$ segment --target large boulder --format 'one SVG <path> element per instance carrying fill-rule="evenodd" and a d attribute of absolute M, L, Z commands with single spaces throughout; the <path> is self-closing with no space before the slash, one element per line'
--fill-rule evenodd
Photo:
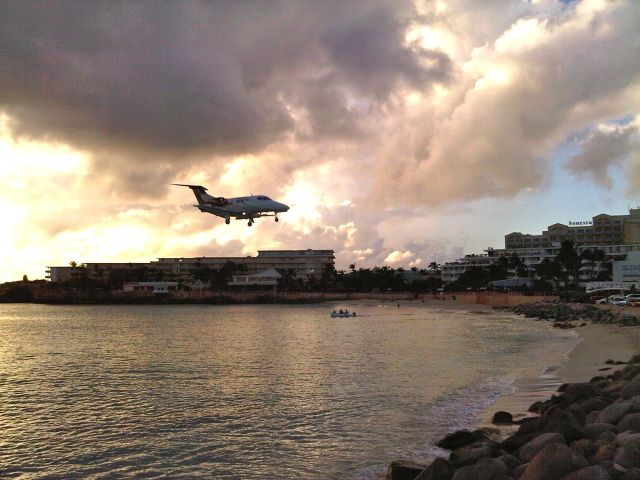
<path fill-rule="evenodd" d="M 605 423 L 616 424 L 633 408 L 633 404 L 629 402 L 621 402 L 619 403 L 614 403 L 603 409 L 599 414 L 597 418 L 597 423 Z"/>
<path fill-rule="evenodd" d="M 615 441 L 617 445 L 621 446 L 625 445 L 629 445 L 634 447 L 640 449 L 640 433 L 627 432 L 623 432 L 615 435 Z"/>
<path fill-rule="evenodd" d="M 533 459 L 537 453 L 543 449 L 547 445 L 551 443 L 565 443 L 564 437 L 558 433 L 544 433 L 534 438 L 520 448 L 517 455 L 519 460 L 525 463 L 527 463 Z"/>
<path fill-rule="evenodd" d="M 630 398 L 636 395 L 640 395 L 640 377 L 636 377 L 621 388 L 620 393 L 621 396 L 626 399 Z"/>
<path fill-rule="evenodd" d="M 569 404 L 582 400 L 586 400 L 599 395 L 601 390 L 597 384 L 593 383 L 575 383 L 564 385 L 563 392 L 565 396 L 565 401 Z"/>
<path fill-rule="evenodd" d="M 453 480 L 509 480 L 508 471 L 507 467 L 499 460 L 491 458 L 484 458 L 474 465 L 462 467 L 456 470 L 453 476 Z"/>
<path fill-rule="evenodd" d="M 436 458 L 430 465 L 415 478 L 415 480 L 451 480 L 454 472 L 453 468 L 449 462 L 445 459 L 441 458 Z"/>
<path fill-rule="evenodd" d="M 504 411 L 498 411 L 493 415 L 492 419 L 492 423 L 495 424 L 501 425 L 502 424 L 512 424 L 513 422 L 513 417 L 511 413 Z"/>
<path fill-rule="evenodd" d="M 455 450 L 470 444 L 478 440 L 478 438 L 471 431 L 465 430 L 459 430 L 455 432 L 450 434 L 449 434 L 439 441 L 437 442 L 437 446 L 444 449 L 451 450 Z"/>
<path fill-rule="evenodd" d="M 556 432 L 561 433 L 567 442 L 570 442 L 587 436 L 581 427 L 581 421 L 571 411 L 556 408 L 549 411 L 541 420 L 541 427 L 543 432 Z"/>
<path fill-rule="evenodd" d="M 617 445 L 613 442 L 600 445 L 597 450 L 595 454 L 591 457 L 590 462 L 593 464 L 601 463 L 612 460 L 617 449 Z"/>
<path fill-rule="evenodd" d="M 501 461 L 507 468 L 507 469 L 511 471 L 512 470 L 519 466 L 521 463 L 515 456 L 507 454 L 505 454 L 498 457 L 497 456 L 497 460 Z"/>
<path fill-rule="evenodd" d="M 510 452 L 514 452 L 523 445 L 527 443 L 538 435 L 537 431 L 525 434 L 519 434 L 517 433 L 509 437 L 502 442 L 501 446 L 505 451 Z"/>
<path fill-rule="evenodd" d="M 587 414 L 593 411 L 600 410 L 606 407 L 607 403 L 602 397 L 593 397 L 595 398 L 588 399 L 581 402 L 579 404 L 583 411 Z"/>
<path fill-rule="evenodd" d="M 608 423 L 592 423 L 590 424 L 586 424 L 582 429 L 586 435 L 590 438 L 596 438 L 602 433 L 607 431 L 611 432 L 615 432 L 617 428 L 613 425 Z"/>
<path fill-rule="evenodd" d="M 493 457 L 500 449 L 500 445 L 495 442 L 488 440 L 479 441 L 456 450 L 450 454 L 449 460 L 455 468 L 471 465 L 484 458 Z"/>
<path fill-rule="evenodd" d="M 627 431 L 632 431 L 635 433 L 640 433 L 640 413 L 631 413 L 626 415 L 618 422 L 617 426 L 617 430 L 619 433 Z"/>
<path fill-rule="evenodd" d="M 599 446 L 599 444 L 596 440 L 584 438 L 571 443 L 571 447 L 572 449 L 586 458 L 591 458 L 596 452 Z"/>
<path fill-rule="evenodd" d="M 426 465 L 410 460 L 395 460 L 389 465 L 386 473 L 385 480 L 414 480 L 426 467 Z"/>
<path fill-rule="evenodd" d="M 612 461 L 625 468 L 629 468 L 640 467 L 640 451 L 633 446 L 629 445 L 624 446 L 619 446 L 616 450 Z"/>
<path fill-rule="evenodd" d="M 612 478 L 609 474 L 605 468 L 599 465 L 593 465 L 570 473 L 564 476 L 559 480 L 612 480 Z"/>
<path fill-rule="evenodd" d="M 587 467 L 588 463 L 584 457 L 573 451 L 567 446 L 561 443 L 550 443 L 543 448 L 529 463 L 519 480 L 555 480 L 574 471 Z"/>

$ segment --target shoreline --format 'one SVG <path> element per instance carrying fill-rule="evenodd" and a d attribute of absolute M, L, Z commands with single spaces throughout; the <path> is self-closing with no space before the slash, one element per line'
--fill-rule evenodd
<path fill-rule="evenodd" d="M 625 361 L 640 352 L 640 328 L 606 324 L 597 324 L 589 322 L 584 326 L 574 329 L 578 337 L 574 346 L 566 352 L 560 362 L 544 366 L 542 372 L 536 376 L 517 378 L 513 382 L 514 392 L 500 397 L 496 402 L 483 411 L 476 423 L 478 428 L 495 426 L 491 423 L 493 415 L 500 410 L 512 413 L 515 419 L 535 415 L 527 410 L 536 401 L 545 401 L 555 394 L 560 386 L 567 383 L 587 382 L 595 376 L 605 376 L 624 368 L 626 364 L 614 365 L 605 364 L 606 360 Z"/>
<path fill-rule="evenodd" d="M 426 465 L 410 460 L 398 460 L 389 464 L 385 479 L 390 480 L 409 478 L 423 479 L 488 480 L 515 478 L 530 480 L 560 479 L 565 480 L 640 480 L 640 343 L 640 331 L 636 318 L 633 322 L 625 315 L 606 314 L 570 305 L 552 304 L 538 304 L 515 310 L 534 321 L 552 320 L 555 327 L 576 332 L 576 343 L 557 361 L 553 358 L 540 375 L 516 379 L 513 384 L 515 390 L 512 394 L 504 395 L 482 412 L 474 426 L 475 430 L 458 430 L 445 436 L 435 445 L 451 453 L 439 456 Z M 500 412 L 500 421 L 493 422 L 495 412 Z"/>

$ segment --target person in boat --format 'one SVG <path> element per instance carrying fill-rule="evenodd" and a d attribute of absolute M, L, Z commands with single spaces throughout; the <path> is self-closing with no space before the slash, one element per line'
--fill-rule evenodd
<path fill-rule="evenodd" d="M 355 317 L 356 316 L 356 312 L 354 312 L 356 311 L 352 312 L 352 316 Z"/>
<path fill-rule="evenodd" d="M 335 308 L 332 313 L 335 314 L 336 314 Z"/>
<path fill-rule="evenodd" d="M 344 313 L 342 309 L 340 309 L 339 312 L 339 314 L 343 314 Z"/>
<path fill-rule="evenodd" d="M 346 308 L 344 313 L 346 314 L 349 314 L 349 312 Z"/>

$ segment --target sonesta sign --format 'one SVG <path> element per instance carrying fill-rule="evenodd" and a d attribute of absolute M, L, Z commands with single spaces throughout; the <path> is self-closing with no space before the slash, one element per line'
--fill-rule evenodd
<path fill-rule="evenodd" d="M 580 221 L 576 222 L 574 221 L 570 221 L 568 222 L 569 226 L 591 226 L 593 225 L 593 221 L 589 220 L 590 221 Z"/>

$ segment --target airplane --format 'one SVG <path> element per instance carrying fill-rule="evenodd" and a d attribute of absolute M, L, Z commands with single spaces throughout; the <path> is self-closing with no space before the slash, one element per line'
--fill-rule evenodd
<path fill-rule="evenodd" d="M 277 202 L 264 195 L 253 195 L 241 197 L 226 198 L 222 197 L 215 197 L 206 193 L 207 189 L 201 185 L 179 184 L 171 184 L 177 186 L 182 186 L 190 188 L 193 192 L 198 202 L 194 207 L 198 208 L 202 212 L 209 213 L 224 218 L 226 225 L 230 223 L 231 217 L 235 217 L 236 220 L 248 220 L 248 226 L 252 226 L 255 218 L 269 216 L 273 216 L 276 222 L 280 221 L 276 214 L 290 210 L 287 205 Z"/>

